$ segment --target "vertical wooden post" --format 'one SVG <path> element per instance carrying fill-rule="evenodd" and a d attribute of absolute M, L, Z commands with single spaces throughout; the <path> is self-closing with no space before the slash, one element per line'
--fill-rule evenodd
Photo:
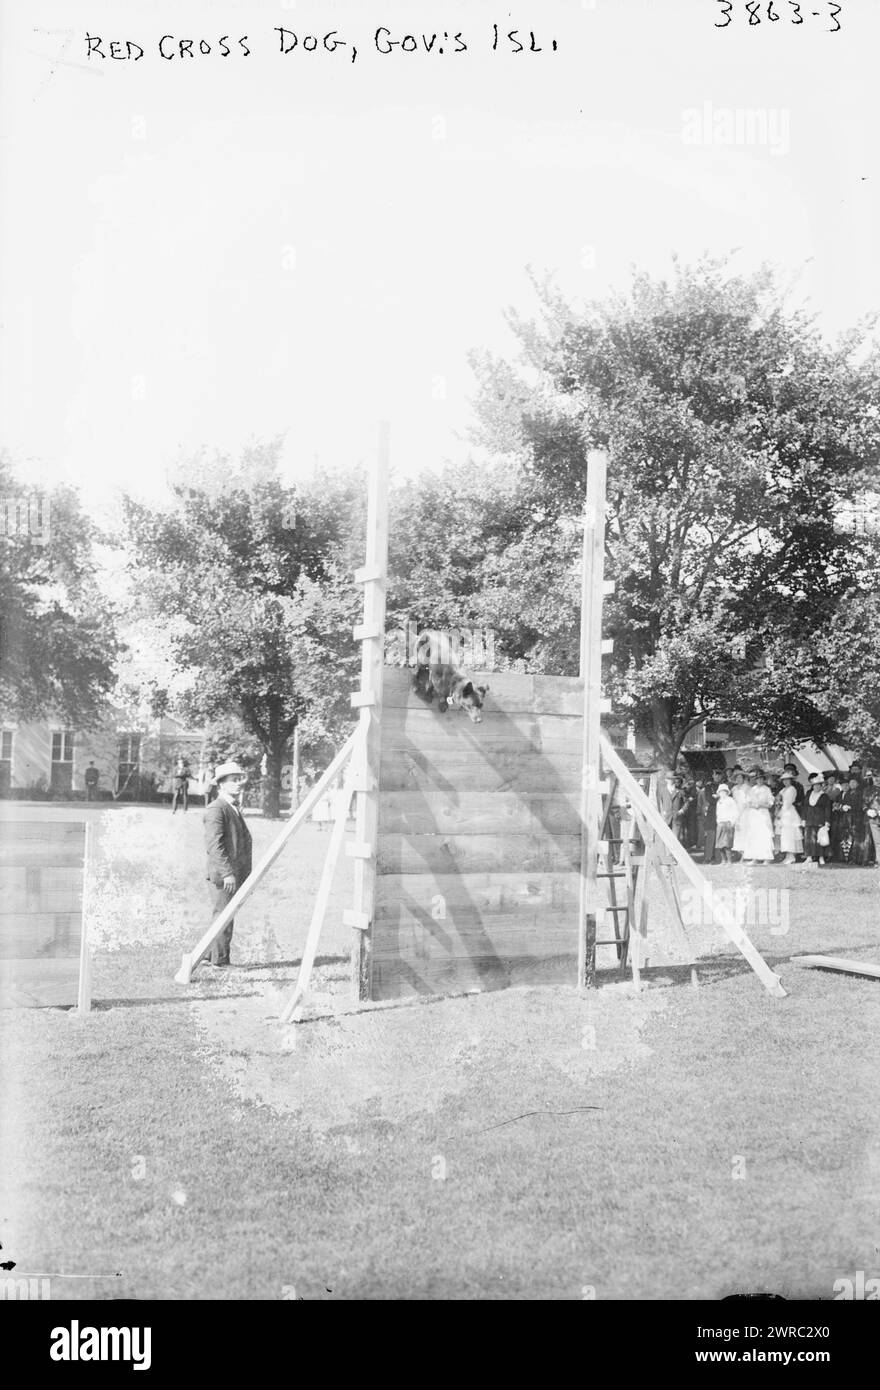
<path fill-rule="evenodd" d="M 379 801 L 378 791 L 381 749 L 380 729 L 384 662 L 388 531 L 389 423 L 380 423 L 378 449 L 369 484 L 365 567 L 355 575 L 364 585 L 364 622 L 354 633 L 362 644 L 361 689 L 351 700 L 360 710 L 361 732 L 360 750 L 352 787 L 357 791 L 356 838 L 359 852 L 354 865 L 354 907 L 343 919 L 356 930 L 352 953 L 352 984 L 354 996 L 361 1001 L 371 998 L 373 916 L 374 912 Z"/>
<path fill-rule="evenodd" d="M 299 722 L 294 729 L 291 776 L 291 811 L 295 812 L 298 807 L 299 799 L 300 755 L 300 731 Z"/>
<path fill-rule="evenodd" d="M 91 1009 L 91 936 L 90 931 L 91 909 L 91 880 L 94 870 L 94 823 L 90 818 L 85 825 L 85 837 L 83 871 L 81 914 L 81 940 L 77 1008 L 80 1015 L 88 1014 Z"/>
<path fill-rule="evenodd" d="M 597 918 L 600 909 L 597 878 L 601 804 L 600 789 L 600 743 L 602 620 L 607 456 L 603 451 L 593 450 L 588 453 L 587 487 L 583 555 L 580 655 L 580 675 L 584 682 L 583 752 L 581 787 L 581 853 L 578 964 L 578 988 L 593 987 Z"/>

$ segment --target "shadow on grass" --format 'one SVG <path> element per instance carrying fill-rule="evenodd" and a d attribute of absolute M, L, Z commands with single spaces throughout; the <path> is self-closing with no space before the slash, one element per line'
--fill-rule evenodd
<path fill-rule="evenodd" d="M 160 997 L 150 996 L 122 999 L 101 999 L 92 1002 L 92 1012 L 100 1012 L 112 1009 L 145 1007 L 157 1005 L 187 1005 L 193 1002 L 225 1002 L 230 1000 L 256 997 L 260 993 L 256 989 L 237 992 L 210 993 Z M 69 1011 L 77 1006 L 70 1006 Z"/>
<path fill-rule="evenodd" d="M 298 969 L 302 963 L 301 958 L 290 960 L 270 960 L 261 962 L 253 961 L 233 966 L 235 970 L 243 973 L 261 971 L 272 969 Z M 314 967 L 321 967 L 350 964 L 350 955 L 315 956 Z"/>

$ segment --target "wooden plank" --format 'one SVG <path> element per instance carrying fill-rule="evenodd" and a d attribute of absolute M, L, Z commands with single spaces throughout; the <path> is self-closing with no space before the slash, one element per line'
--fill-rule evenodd
<path fill-rule="evenodd" d="M 365 931 L 369 929 L 371 925 L 371 918 L 361 912 L 351 909 L 345 909 L 343 912 L 343 925 L 350 927 L 359 931 Z"/>
<path fill-rule="evenodd" d="M 51 892 L 79 889 L 82 877 L 82 857 L 77 865 L 49 865 L 39 864 L 14 866 L 0 865 L 0 896 L 26 886 L 31 874 L 38 874 L 41 888 Z"/>
<path fill-rule="evenodd" d="M 28 868 L 34 866 L 58 868 L 75 868 L 81 870 L 83 854 L 81 845 L 69 848 L 59 847 L 51 848 L 36 842 L 20 843 L 5 845 L 0 842 L 0 869 Z M 50 858 L 51 864 L 46 863 Z"/>
<path fill-rule="evenodd" d="M 376 629 L 380 635 L 362 640 L 361 689 L 375 695 L 375 707 L 360 709 L 360 743 L 357 769 L 373 786 L 372 790 L 358 790 L 356 809 L 356 839 L 374 849 L 373 857 L 355 859 L 354 867 L 353 912 L 368 923 L 366 927 L 356 932 L 351 951 L 351 980 L 354 997 L 362 1001 L 371 998 L 372 941 L 371 932 L 376 876 L 375 848 L 377 844 L 379 817 L 379 798 L 378 787 L 382 748 L 381 734 L 383 717 L 385 626 L 389 519 L 389 424 L 383 421 L 379 427 L 377 454 L 368 483 L 365 571 L 370 577 L 364 588 L 363 623 Z"/>
<path fill-rule="evenodd" d="M 582 752 L 582 722 L 573 718 L 523 714 L 511 716 L 485 713 L 481 724 L 473 724 L 462 711 L 450 710 L 445 716 L 434 710 L 425 708 L 417 710 L 386 710 L 383 722 L 383 751 L 415 746 L 424 751 L 459 750 L 505 749 L 510 753 L 534 751 L 561 754 Z"/>
<path fill-rule="evenodd" d="M 570 924 L 575 920 L 578 895 L 578 878 L 574 872 L 541 874 L 506 873 L 498 874 L 480 873 L 412 874 L 380 876 L 377 885 L 375 922 L 399 921 L 402 915 L 414 915 L 420 920 L 433 920 L 432 914 L 440 912 L 466 919 L 469 915 L 475 917 L 474 930 L 488 930 L 487 918 L 493 914 L 515 915 L 524 914 L 530 918 L 565 913 Z"/>
<path fill-rule="evenodd" d="M 376 622 L 358 624 L 353 629 L 353 639 L 359 642 L 369 639 L 384 638 L 384 627 Z"/>
<path fill-rule="evenodd" d="M 573 967 L 577 951 L 577 925 L 576 910 L 558 911 L 543 910 L 537 920 L 522 912 L 497 913 L 482 924 L 465 910 L 447 909 L 445 918 L 426 917 L 401 905 L 401 911 L 396 919 L 384 919 L 376 924 L 375 945 L 376 960 L 390 961 L 397 956 L 412 963 L 418 961 L 467 961 L 471 956 L 527 957 L 538 959 L 545 955 L 568 955 Z M 573 968 L 568 983 L 574 984 Z"/>
<path fill-rule="evenodd" d="M 579 678 L 503 672 L 469 672 L 476 684 L 487 684 L 489 689 L 484 706 L 484 719 L 491 714 L 546 714 L 578 718 L 582 715 L 583 683 Z M 384 676 L 383 706 L 387 709 L 427 710 L 426 702 L 411 689 L 414 669 L 386 666 Z M 435 713 L 436 705 L 428 710 Z"/>
<path fill-rule="evenodd" d="M 574 833 L 569 835 L 539 836 L 532 832 L 497 835 L 449 835 L 435 834 L 415 835 L 382 832 L 379 839 L 378 858 L 378 875 L 429 872 L 513 872 L 519 869 L 524 873 L 577 871 L 580 864 L 580 834 Z"/>
<path fill-rule="evenodd" d="M 4 819 L 0 823 L 0 844 L 7 846 L 13 844 L 27 843 L 78 849 L 82 856 L 85 839 L 85 823 L 81 821 L 35 821 Z"/>
<path fill-rule="evenodd" d="M 462 708 L 450 706 L 444 714 L 436 702 L 429 706 L 423 700 L 411 705 L 386 708 L 386 726 L 389 730 L 410 729 L 414 739 L 418 739 L 418 734 L 435 728 L 445 733 L 461 733 L 485 739 L 491 732 L 497 737 L 507 732 L 514 745 L 519 737 L 531 735 L 533 729 L 552 729 L 576 742 L 581 732 L 581 718 L 576 715 L 554 714 L 548 711 L 517 710 L 508 712 L 490 708 L 484 704 L 481 724 L 473 723 Z"/>
<path fill-rule="evenodd" d="M 19 870 L 39 868 L 43 875 L 52 870 L 69 870 L 75 874 L 77 881 L 81 881 L 85 839 L 85 826 L 83 821 L 26 821 L 4 820 L 0 823 L 0 877 Z"/>
<path fill-rule="evenodd" d="M 470 833 L 506 835 L 531 831 L 553 835 L 570 835 L 580 831 L 579 794 L 532 793 L 528 794 L 500 793 L 490 796 L 469 792 L 428 799 L 419 792 L 392 792 L 381 795 L 380 822 L 382 833 L 428 834 L 435 833 L 462 835 Z"/>
<path fill-rule="evenodd" d="M 81 909 L 81 887 L 53 892 L 42 891 L 33 894 L 20 890 L 5 894 L 0 902 L 0 935 L 6 921 L 13 918 L 78 913 Z"/>
<path fill-rule="evenodd" d="M 880 979 L 880 964 L 861 962 L 848 959 L 819 955 L 805 955 L 791 958 L 793 962 L 821 969 L 871 978 Z"/>
<path fill-rule="evenodd" d="M 455 991 L 468 988 L 466 976 L 472 959 L 488 959 L 530 961 L 538 965 L 543 959 L 566 956 L 569 961 L 567 984 L 574 987 L 577 958 L 577 913 L 560 913 L 553 917 L 545 912 L 540 919 L 523 914 L 498 914 L 483 926 L 463 912 L 460 923 L 452 911 L 443 922 L 426 924 L 411 914 L 402 911 L 398 919 L 376 922 L 374 930 L 374 965 L 392 963 L 396 960 L 419 971 L 431 964 L 452 978 Z"/>
<path fill-rule="evenodd" d="M 540 753 L 533 750 L 517 753 L 497 745 L 485 745 L 478 759 L 471 751 L 454 750 L 446 753 L 433 749 L 420 749 L 413 743 L 409 749 L 384 750 L 381 771 L 381 791 L 411 790 L 433 795 L 461 787 L 474 792 L 575 792 L 581 787 L 581 753 Z"/>
<path fill-rule="evenodd" d="M 0 918 L 0 956 L 7 960 L 17 958 L 39 959 L 60 955 L 79 957 L 81 914 L 78 906 L 74 911 L 16 914 L 7 914 Z"/>
<path fill-rule="evenodd" d="M 282 1005 L 279 1016 L 282 1022 L 290 1022 L 306 995 L 331 892 L 336 868 L 345 835 L 349 809 L 353 792 L 344 786 L 336 794 L 334 823 L 310 922 L 296 983 L 288 998 Z"/>
<path fill-rule="evenodd" d="M 582 739 L 582 757 L 583 775 L 580 814 L 582 833 L 579 916 L 578 986 L 583 988 L 594 984 L 595 945 L 598 925 L 599 897 L 597 884 L 599 827 L 601 804 L 598 784 L 600 775 L 601 643 L 607 458 L 603 451 L 593 450 L 588 453 L 585 525 L 583 542 L 580 641 L 580 674 L 584 680 Z"/>
<path fill-rule="evenodd" d="M 641 966 L 647 967 L 649 960 L 647 945 L 647 901 L 645 889 L 652 859 L 652 848 L 650 842 L 645 842 L 643 855 L 636 875 L 632 913 L 630 919 L 630 932 L 634 977 L 638 986 L 638 971 Z"/>
<path fill-rule="evenodd" d="M 356 584 L 366 584 L 384 579 L 385 571 L 383 565 L 376 563 L 369 563 L 355 570 L 353 578 Z"/>
<path fill-rule="evenodd" d="M 49 959 L 36 959 L 0 960 L 0 1007 L 58 1007 L 69 1006 L 76 1000 L 79 977 L 79 960 L 76 955 Z"/>

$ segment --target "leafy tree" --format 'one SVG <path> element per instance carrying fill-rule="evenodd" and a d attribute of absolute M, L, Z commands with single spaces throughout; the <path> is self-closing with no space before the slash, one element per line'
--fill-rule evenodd
<path fill-rule="evenodd" d="M 3 533 L 0 537 L 0 704 L 7 719 L 18 722 L 55 716 L 74 728 L 91 728 L 99 723 L 114 681 L 114 663 L 119 652 L 114 611 L 97 586 L 94 548 L 100 537 L 73 489 L 63 486 L 39 495 L 16 480 L 8 459 L 0 456 L 0 502 L 4 506 Z"/>
<path fill-rule="evenodd" d="M 802 654 L 805 666 L 812 669 L 812 682 L 816 700 L 844 745 L 867 754 L 876 762 L 880 762 L 880 649 L 876 636 L 880 619 L 880 594 L 875 587 L 876 568 L 860 586 L 847 595 L 839 608 L 834 621 L 817 639 L 813 646 Z"/>
<path fill-rule="evenodd" d="M 542 615 L 537 595 L 522 593 L 538 569 L 558 563 L 558 548 L 553 537 L 532 531 L 536 508 L 519 470 L 500 463 L 479 468 L 471 464 L 448 468 L 440 474 L 426 474 L 391 492 L 387 612 L 389 626 L 414 618 L 423 626 L 489 626 L 495 631 L 496 653 L 502 661 L 515 661 L 530 653 L 554 620 L 559 596 L 546 592 L 547 612 Z"/>
<path fill-rule="evenodd" d="M 131 553 L 130 577 L 139 612 L 164 620 L 172 666 L 187 683 L 175 702 L 182 717 L 209 725 L 236 716 L 264 753 L 267 765 L 265 812 L 278 815 L 282 766 L 296 725 L 310 745 L 332 746 L 351 723 L 349 696 L 360 655 L 351 635 L 361 597 L 351 580 L 351 570 L 362 561 L 362 490 L 355 476 L 326 475 L 306 486 L 287 486 L 277 477 L 278 442 L 249 451 L 237 464 L 227 458 L 199 459 L 189 481 L 183 475 L 174 482 L 172 506 L 156 511 L 128 499 L 125 504 Z"/>
<path fill-rule="evenodd" d="M 523 348 L 518 363 L 474 358 L 481 384 L 476 442 L 519 472 L 525 522 L 494 563 L 496 593 L 508 588 L 522 606 L 521 627 L 544 636 L 542 661 L 553 670 L 576 670 L 577 607 L 571 571 L 577 560 L 588 446 L 608 448 L 607 570 L 618 586 L 606 606 L 606 633 L 616 640 L 608 678 L 615 704 L 651 737 L 658 756 L 673 761 L 688 728 L 712 715 L 747 718 L 763 733 L 777 732 L 784 713 L 788 741 L 831 733 L 835 716 L 797 683 L 791 653 L 827 628 L 865 561 L 871 545 L 836 532 L 833 515 L 869 477 L 880 442 L 880 362 L 866 323 L 829 347 L 803 312 L 789 310 L 770 270 L 748 277 L 733 274 L 727 262 L 704 261 L 693 267 L 677 266 L 669 283 L 637 273 L 630 292 L 576 313 L 551 286 L 537 286 L 542 311 L 538 322 L 509 318 Z"/>

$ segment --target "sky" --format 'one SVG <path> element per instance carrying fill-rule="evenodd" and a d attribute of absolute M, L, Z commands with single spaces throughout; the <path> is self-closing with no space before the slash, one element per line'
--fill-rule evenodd
<path fill-rule="evenodd" d="M 761 3 L 757 26 L 737 0 L 542 0 L 508 6 L 419 0 L 250 0 L 246 3 L 8 0 L 0 6 L 0 441 L 30 486 L 74 481 L 97 512 L 122 489 L 153 500 L 164 493 L 168 471 L 203 449 L 234 455 L 249 442 L 283 436 L 283 469 L 292 478 L 371 457 L 380 418 L 391 421 L 391 460 L 398 478 L 467 458 L 476 384 L 467 360 L 471 351 L 516 352 L 504 311 L 537 308 L 528 269 L 551 275 L 574 303 L 626 288 L 633 266 L 665 274 L 673 258 L 734 251 L 740 269 L 774 261 L 829 336 L 880 305 L 878 119 L 880 4 L 862 0 L 833 4 Z M 413 34 L 421 49 L 378 52 L 375 31 L 394 40 Z M 524 51 L 492 45 L 495 24 L 524 36 Z M 144 58 L 114 58 L 129 40 Z M 344 42 L 332 53 L 322 43 L 331 31 Z"/>

